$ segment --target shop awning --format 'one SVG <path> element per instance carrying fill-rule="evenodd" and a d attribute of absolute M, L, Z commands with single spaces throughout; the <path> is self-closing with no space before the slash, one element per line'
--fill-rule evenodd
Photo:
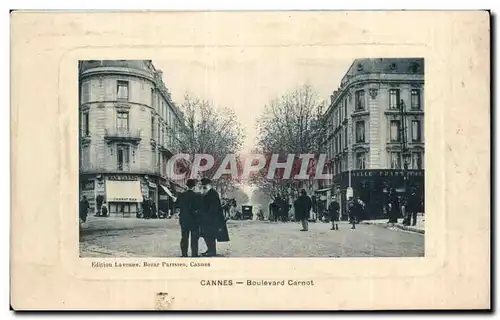
<path fill-rule="evenodd" d="M 112 181 L 106 180 L 106 198 L 107 202 L 142 202 L 143 200 L 141 190 L 140 181 Z"/>
<path fill-rule="evenodd" d="M 161 187 L 165 192 L 165 193 L 174 199 L 175 202 L 176 198 L 173 194 L 168 188 L 169 187 L 163 186 L 165 185 L 160 185 Z"/>

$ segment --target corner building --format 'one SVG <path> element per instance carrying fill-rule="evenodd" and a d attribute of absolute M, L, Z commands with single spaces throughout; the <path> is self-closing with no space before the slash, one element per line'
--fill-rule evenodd
<path fill-rule="evenodd" d="M 347 219 L 346 200 L 346 191 L 349 186 L 353 188 L 354 196 L 358 196 L 367 206 L 367 218 L 383 218 L 387 202 L 387 194 L 390 189 L 395 189 L 398 194 L 403 195 L 407 187 L 416 191 L 418 196 L 423 200 L 424 190 L 424 58 L 380 58 L 378 59 L 355 59 L 341 81 L 340 88 L 331 94 L 331 102 L 324 116 L 324 151 L 327 155 L 330 173 L 334 176 L 332 180 L 326 182 L 330 194 L 335 194 L 340 201 L 342 218 Z M 404 166 L 406 160 L 408 183 L 404 181 Z"/>
<path fill-rule="evenodd" d="M 80 197 L 86 194 L 94 213 L 96 209 L 96 197 L 101 194 L 108 205 L 110 215 L 133 216 L 139 211 L 143 200 L 146 196 L 155 202 L 158 210 L 168 211 L 172 206 L 174 193 L 182 190 L 182 186 L 167 179 L 165 164 L 175 152 L 175 143 L 177 129 L 184 123 L 182 114 L 171 100 L 170 95 L 162 79 L 162 71 L 156 70 L 150 60 L 90 60 L 80 61 L 79 67 L 80 171 Z"/>

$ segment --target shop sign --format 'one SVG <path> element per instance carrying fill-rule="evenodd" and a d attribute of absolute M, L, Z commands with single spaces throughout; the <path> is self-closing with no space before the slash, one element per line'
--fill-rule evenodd
<path fill-rule="evenodd" d="M 148 182 L 149 187 L 152 188 L 156 188 L 156 184 L 152 182 Z"/>
<path fill-rule="evenodd" d="M 107 177 L 108 180 L 117 181 L 134 181 L 138 180 L 137 176 L 129 175 L 112 175 Z"/>
<path fill-rule="evenodd" d="M 94 181 L 92 180 L 88 181 L 85 181 L 82 185 L 82 190 L 94 190 Z"/>

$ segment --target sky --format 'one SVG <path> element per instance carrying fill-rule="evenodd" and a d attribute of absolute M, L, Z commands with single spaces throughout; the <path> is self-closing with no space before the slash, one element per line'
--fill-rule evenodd
<path fill-rule="evenodd" d="M 164 82 L 170 91 L 174 102 L 178 104 L 182 103 L 186 92 L 204 100 L 208 100 L 217 106 L 230 108 L 234 110 L 245 131 L 245 137 L 242 153 L 248 153 L 255 145 L 257 135 L 256 120 L 262 113 L 266 104 L 271 100 L 308 82 L 318 92 L 321 99 L 328 100 L 332 92 L 339 87 L 341 79 L 347 71 L 353 60 L 344 57 L 337 59 L 332 55 L 327 54 L 317 58 L 312 58 L 305 55 L 287 55 L 282 48 L 270 49 L 274 51 L 261 51 L 242 48 L 232 48 L 228 51 L 223 48 L 213 52 L 203 51 L 182 53 L 177 51 L 170 57 L 163 56 L 157 60 L 153 60 L 154 67 L 162 70 Z"/>

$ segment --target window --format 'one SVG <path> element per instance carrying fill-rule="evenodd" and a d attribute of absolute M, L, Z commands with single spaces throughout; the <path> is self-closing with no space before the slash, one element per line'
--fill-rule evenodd
<path fill-rule="evenodd" d="M 151 138 L 154 139 L 154 130 L 155 126 L 154 121 L 154 113 L 152 113 L 151 118 Z"/>
<path fill-rule="evenodd" d="M 90 101 L 90 84 L 87 80 L 87 82 L 83 83 L 82 88 L 82 92 L 81 101 L 82 103 L 86 103 Z"/>
<path fill-rule="evenodd" d="M 153 88 L 151 88 L 151 106 L 154 110 L 155 106 L 155 93 Z"/>
<path fill-rule="evenodd" d="M 366 153 L 364 152 L 359 152 L 357 153 L 356 154 L 356 169 L 365 169 L 366 167 L 365 163 L 366 159 Z"/>
<path fill-rule="evenodd" d="M 120 129 L 124 130 L 128 130 L 129 124 L 129 113 L 127 112 L 117 112 L 117 128 Z"/>
<path fill-rule="evenodd" d="M 82 135 L 85 136 L 89 136 L 89 114 L 90 113 L 86 112 L 82 114 Z"/>
<path fill-rule="evenodd" d="M 344 147 L 345 149 L 348 145 L 348 132 L 347 125 L 344 129 Z"/>
<path fill-rule="evenodd" d="M 419 110 L 421 109 L 420 102 L 420 90 L 414 89 L 412 89 L 411 92 L 411 109 L 414 110 Z"/>
<path fill-rule="evenodd" d="M 421 141 L 421 130 L 420 121 L 418 120 L 412 120 L 412 141 L 417 142 Z"/>
<path fill-rule="evenodd" d="M 129 91 L 128 82 L 126 81 L 118 81 L 117 84 L 117 99 L 119 100 L 128 101 L 129 99 Z"/>
<path fill-rule="evenodd" d="M 360 143 L 365 142 L 365 122 L 363 121 L 359 121 L 357 122 L 356 123 L 356 143 Z"/>
<path fill-rule="evenodd" d="M 347 106 L 348 104 L 347 97 L 344 101 L 344 118 L 342 119 L 346 119 L 347 117 Z"/>
<path fill-rule="evenodd" d="M 418 152 L 414 152 L 413 154 L 412 152 L 411 164 L 413 169 L 423 169 L 422 162 L 422 153 Z"/>
<path fill-rule="evenodd" d="M 125 145 L 118 145 L 117 148 L 117 158 L 118 170 L 123 170 L 127 168 L 128 168 L 129 162 L 129 146 Z"/>
<path fill-rule="evenodd" d="M 398 120 L 391 120 L 390 123 L 390 140 L 391 142 L 395 142 L 400 141 L 400 121 Z"/>
<path fill-rule="evenodd" d="M 389 109 L 399 109 L 400 93 L 399 89 L 390 89 L 389 92 Z"/>
<path fill-rule="evenodd" d="M 339 132 L 339 152 L 342 152 L 342 132 Z"/>
<path fill-rule="evenodd" d="M 392 152 L 390 153 L 391 169 L 401 169 L 401 153 L 399 152 Z"/>
<path fill-rule="evenodd" d="M 360 110 L 365 110 L 365 101 L 364 90 L 360 90 L 355 92 L 355 108 L 357 111 Z"/>

